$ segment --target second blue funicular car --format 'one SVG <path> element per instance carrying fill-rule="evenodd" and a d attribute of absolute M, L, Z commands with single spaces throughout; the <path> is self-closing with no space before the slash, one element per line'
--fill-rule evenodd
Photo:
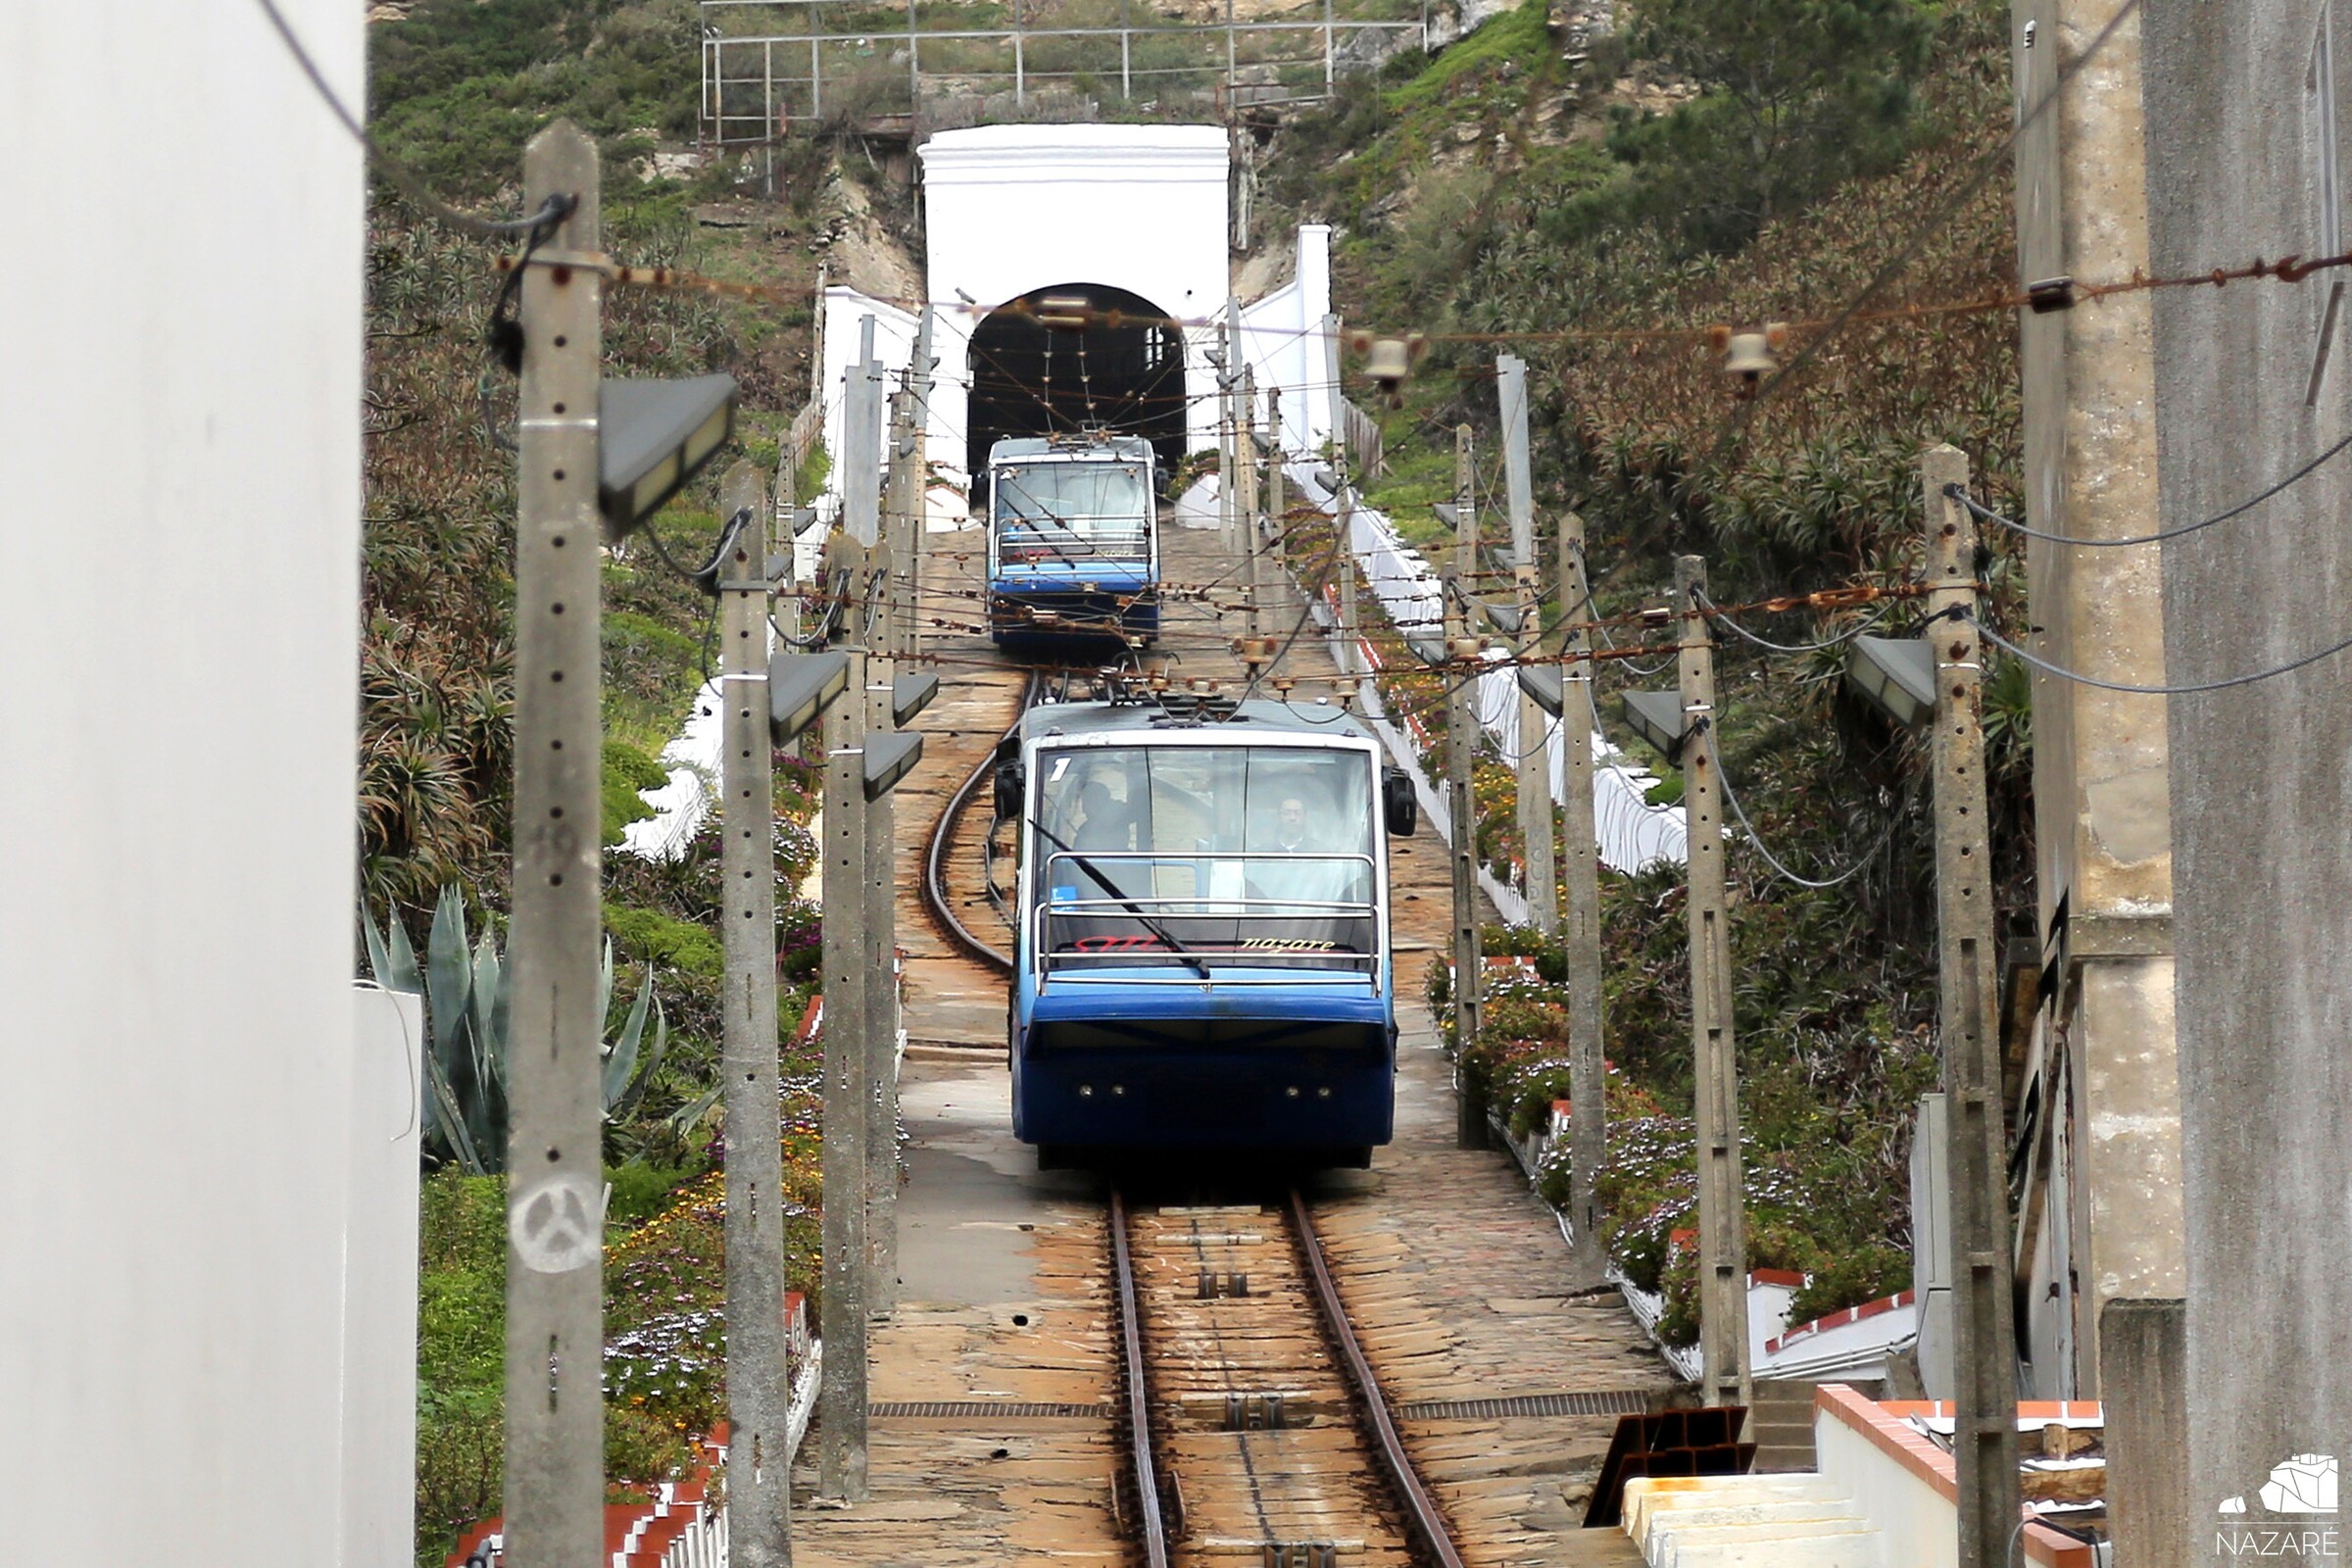
<path fill-rule="evenodd" d="M 1091 431 L 999 440 L 991 449 L 988 476 L 988 619 L 991 638 L 1002 647 L 1107 639 L 1131 647 L 1149 646 L 1159 633 L 1159 544 L 1155 462 L 1151 444 L 1140 436 Z"/>

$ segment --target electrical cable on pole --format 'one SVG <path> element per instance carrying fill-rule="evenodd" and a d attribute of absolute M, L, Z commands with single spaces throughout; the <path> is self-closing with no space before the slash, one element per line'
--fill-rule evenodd
<path fill-rule="evenodd" d="M 729 520 L 712 586 L 721 612 L 719 702 L 722 711 L 721 884 L 729 917 L 723 920 L 722 1055 L 725 1149 L 726 1394 L 732 1463 L 727 1474 L 731 1560 L 742 1568 L 788 1568 L 791 1561 L 788 1443 L 791 1392 L 781 1302 L 786 1281 L 777 1038 L 773 790 L 764 494 L 753 465 L 738 461 L 721 480 L 720 507 Z"/>
<path fill-rule="evenodd" d="M 1933 729 L 1939 982 L 1938 1036 L 1948 1106 L 1948 1163 L 1956 1400 L 1953 1439 L 1961 1568 L 1991 1568 L 2020 1513 L 2015 1310 L 1992 889 L 1981 709 L 1981 650 L 1971 613 L 1982 593 L 1974 571 L 1978 530 L 1955 494 L 1966 490 L 1969 464 L 1962 452 L 1943 444 L 1921 455 L 1935 689 Z"/>
<path fill-rule="evenodd" d="M 1989 509 L 1964 492 L 1953 496 L 1977 517 L 2027 537 L 2064 545 L 2096 548 L 2145 545 L 2175 539 L 2234 518 L 2281 493 L 2352 446 L 2352 434 L 2347 434 L 2278 480 L 2249 498 L 2222 512 L 2190 523 L 2143 535 L 2114 538 L 2069 536 L 2037 529 Z"/>

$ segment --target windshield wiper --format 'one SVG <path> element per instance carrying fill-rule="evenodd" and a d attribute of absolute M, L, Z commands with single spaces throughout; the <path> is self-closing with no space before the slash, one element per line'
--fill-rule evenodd
<path fill-rule="evenodd" d="M 1137 918 L 1149 933 L 1158 939 L 1169 952 L 1178 956 L 1203 980 L 1211 979 L 1209 968 L 1202 959 L 1179 942 L 1153 918 L 1148 915 L 1090 859 L 1032 818 L 1029 825 L 1065 855 L 1106 894 Z"/>

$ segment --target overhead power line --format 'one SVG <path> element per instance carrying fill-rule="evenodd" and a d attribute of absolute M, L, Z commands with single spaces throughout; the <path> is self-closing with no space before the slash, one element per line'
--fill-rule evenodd
<path fill-rule="evenodd" d="M 2352 434 L 2347 434 L 2287 475 L 2248 499 L 2221 513 L 2179 527 L 2137 536 L 2119 538 L 2085 538 L 2040 530 L 1992 511 L 1970 496 L 1962 486 L 1947 486 L 1943 494 L 1961 504 L 1980 518 L 2031 538 L 2073 546 L 2093 547 L 2138 546 L 2178 538 L 2238 516 L 2292 486 L 2352 445 Z"/>
<path fill-rule="evenodd" d="M 2115 682 L 2065 668 L 2023 649 L 1981 620 L 1973 620 L 1976 629 L 1989 641 L 2037 669 L 2063 680 L 2126 694 L 2166 696 L 2190 695 L 2248 685 L 2287 674 L 2352 649 L 2352 636 L 2282 665 L 2205 682 L 2150 686 Z"/>
<path fill-rule="evenodd" d="M 2126 0 L 2081 52 L 2061 66 L 2049 89 L 2020 117 L 2006 137 L 1981 157 L 1966 178 L 1920 221 L 1907 241 L 1863 285 L 1821 332 L 1811 335 L 1788 366 L 1757 386 L 1755 396 L 1738 407 L 1722 432 L 1726 443 L 1741 431 L 1765 399 L 1812 364 L 1845 327 L 1862 318 L 1865 306 L 1909 266 L 1931 239 L 1967 201 L 1971 200 L 1993 174 L 2000 162 L 2010 157 L 2019 140 L 2055 105 L 2073 79 L 2093 61 L 2127 22 L 2135 16 L 2141 0 Z"/>
<path fill-rule="evenodd" d="M 1813 890 L 1825 890 L 1838 887 L 1850 880 L 1877 860 L 1890 839 L 1899 818 L 1899 813 L 1890 814 L 1888 821 L 1877 844 L 1845 870 L 1824 879 L 1807 878 L 1792 870 L 1770 850 L 1746 814 L 1727 772 L 1718 766 L 1717 781 L 1732 811 L 1747 834 L 1750 845 L 1779 876 L 1798 886 Z"/>
<path fill-rule="evenodd" d="M 537 214 L 516 220 L 489 220 L 461 212 L 437 196 L 416 176 L 370 136 L 360 117 L 337 95 L 274 0 L 255 0 L 271 26 L 319 98 L 335 118 L 365 151 L 370 164 L 400 192 L 437 222 L 478 238 L 499 239 L 518 234 L 534 234 L 569 215 L 577 197 L 552 196 Z"/>
<path fill-rule="evenodd" d="M 1790 655 L 1812 654 L 1842 646 L 1885 620 L 1892 607 L 1884 607 L 1860 623 L 1822 641 L 1803 644 L 1782 644 L 1768 640 L 1746 629 L 1700 592 L 1696 601 L 1707 612 L 1709 618 L 1743 639 L 1770 652 Z"/>

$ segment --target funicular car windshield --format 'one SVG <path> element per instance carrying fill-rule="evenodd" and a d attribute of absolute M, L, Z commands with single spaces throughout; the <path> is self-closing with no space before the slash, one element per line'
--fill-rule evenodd
<path fill-rule="evenodd" d="M 1033 911 L 1040 963 L 1058 977 L 1083 978 L 1090 969 L 1174 966 L 1203 972 L 1205 962 L 1274 966 L 1333 981 L 1373 976 L 1379 948 L 1371 755 L 1362 750 L 1274 746 L 1141 746 L 1041 750 Z"/>
<path fill-rule="evenodd" d="M 1019 564 L 1066 560 L 1078 564 L 1106 561 L 1147 560 L 1153 502 L 1148 477 L 1140 465 L 1095 459 L 1011 464 L 998 467 L 993 485 L 994 514 L 1002 562 Z"/>

